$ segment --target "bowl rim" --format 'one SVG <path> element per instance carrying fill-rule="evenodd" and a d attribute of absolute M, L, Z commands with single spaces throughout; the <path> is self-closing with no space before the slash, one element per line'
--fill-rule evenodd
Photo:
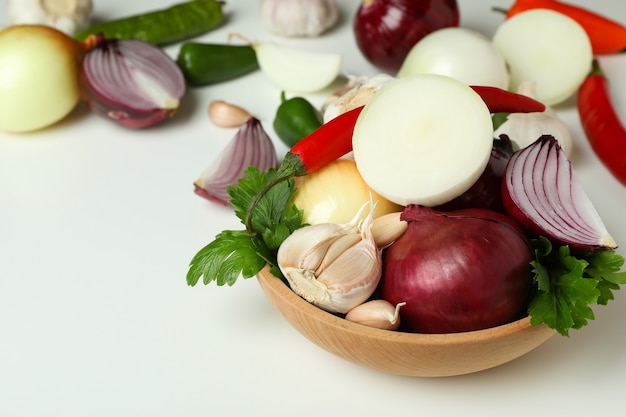
<path fill-rule="evenodd" d="M 531 325 L 529 316 L 498 326 L 474 331 L 453 333 L 435 334 L 413 333 L 380 329 L 349 321 L 326 311 L 310 303 L 292 291 L 284 281 L 272 274 L 267 265 L 257 275 L 257 279 L 262 287 L 265 287 L 293 307 L 310 318 L 326 325 L 338 328 L 345 331 L 381 341 L 392 339 L 397 342 L 411 344 L 455 344 L 474 343 L 499 338 L 528 329 L 532 327 L 543 326 L 548 327 L 543 323 L 536 325 Z"/>

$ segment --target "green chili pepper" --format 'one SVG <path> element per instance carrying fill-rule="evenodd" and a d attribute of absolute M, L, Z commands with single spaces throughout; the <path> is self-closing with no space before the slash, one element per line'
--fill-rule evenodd
<path fill-rule="evenodd" d="M 273 125 L 274 129 L 278 136 L 285 144 L 291 148 L 302 139 L 318 129 L 323 123 L 322 115 L 309 101 L 302 97 L 294 97 L 287 100 L 283 91 L 281 94 L 281 103 L 277 111 Z"/>
<path fill-rule="evenodd" d="M 225 2 L 216 0 L 193 0 L 176 4 L 168 8 L 96 24 L 75 34 L 74 38 L 82 41 L 90 35 L 101 34 L 107 39 L 135 39 L 158 45 L 164 45 L 173 43 L 205 33 L 219 26 L 224 20 L 222 8 Z"/>
<path fill-rule="evenodd" d="M 253 48 L 247 45 L 212 44 L 191 42 L 183 44 L 178 54 L 177 62 L 189 84 L 198 85 L 203 85 L 221 82 L 236 78 L 258 69 L 259 65 Z"/>

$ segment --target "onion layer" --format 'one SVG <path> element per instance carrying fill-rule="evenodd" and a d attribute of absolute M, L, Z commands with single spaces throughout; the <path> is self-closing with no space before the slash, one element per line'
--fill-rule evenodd
<path fill-rule="evenodd" d="M 237 132 L 230 142 L 217 157 L 202 173 L 194 183 L 194 190 L 197 195 L 219 204 L 228 205 L 230 197 L 227 191 L 228 186 L 237 184 L 238 180 L 243 177 L 246 170 L 251 166 L 255 166 L 261 171 L 278 167 L 276 153 L 273 143 L 263 128 L 261 123 L 258 119 L 251 117 Z"/>
<path fill-rule="evenodd" d="M 500 325 L 517 319 L 524 315 L 528 304 L 532 284 L 530 243 L 523 230 L 508 216 L 485 209 L 470 209 L 444 213 L 426 207 L 411 205 L 404 210 L 401 218 L 409 223 L 405 233 L 383 253 L 383 274 L 380 284 L 381 297 L 393 304 L 407 302 L 400 312 L 402 322 L 408 331 L 424 333 L 450 333 L 476 330 Z"/>
<path fill-rule="evenodd" d="M 514 154 L 510 159 L 505 171 L 503 185 L 503 200 L 506 211 L 533 235 L 543 236 L 560 245 L 569 245 L 572 253 L 583 254 L 591 252 L 616 248 L 616 244 L 580 183 L 570 162 L 554 137 L 545 134 L 532 144 Z"/>
<path fill-rule="evenodd" d="M 81 79 L 83 98 L 92 111 L 117 122 L 122 126 L 130 128 L 145 128 L 162 122 L 176 112 L 186 91 L 186 86 L 183 74 L 176 62 L 157 46 L 138 40 L 105 40 L 100 37 L 95 48 L 85 55 L 82 65 Z"/>

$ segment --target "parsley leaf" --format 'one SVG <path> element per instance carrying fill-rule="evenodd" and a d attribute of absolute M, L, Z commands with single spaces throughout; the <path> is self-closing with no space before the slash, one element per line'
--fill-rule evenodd
<path fill-rule="evenodd" d="M 281 275 L 276 264 L 276 253 L 279 246 L 293 231 L 302 226 L 302 212 L 290 203 L 295 191 L 293 178 L 285 178 L 272 186 L 258 202 L 252 215 L 252 230 L 223 231 L 216 236 L 214 240 L 199 251 L 192 259 L 187 276 L 187 284 L 194 287 L 202 276 L 205 285 L 215 281 L 218 286 L 227 285 L 232 286 L 240 276 L 247 279 L 254 276 L 268 263 L 274 274 Z M 228 190 L 236 216 L 245 224 L 248 209 L 254 199 L 277 175 L 277 171 L 272 168 L 262 173 L 257 167 L 251 167 L 246 170 L 243 178 L 239 180 L 236 186 L 228 186 Z"/>
<path fill-rule="evenodd" d="M 578 258 L 571 254 L 568 246 L 553 247 L 548 239 L 541 237 L 533 241 L 534 259 L 531 263 L 537 288 L 537 292 L 530 304 L 528 311 L 533 325 L 543 323 L 554 329 L 564 336 L 569 336 L 569 330 L 582 328 L 595 317 L 591 305 L 596 304 L 605 304 L 613 298 L 613 291 L 618 290 L 620 284 L 626 283 L 626 272 L 619 272 L 625 260 L 613 251 L 606 251 Z"/>

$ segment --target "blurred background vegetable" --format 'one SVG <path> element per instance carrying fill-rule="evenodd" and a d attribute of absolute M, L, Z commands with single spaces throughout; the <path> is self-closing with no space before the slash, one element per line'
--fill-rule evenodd
<path fill-rule="evenodd" d="M 412 47 L 405 59 L 398 73 L 398 77 L 419 73 L 431 73 L 449 76 L 470 85 L 497 87 L 503 89 L 508 89 L 510 76 L 504 57 L 495 47 L 490 39 L 475 30 L 459 27 L 450 27 L 437 30 L 425 36 Z"/>
<path fill-rule="evenodd" d="M 584 30 L 577 22 L 563 14 L 547 9 L 534 9 L 518 14 L 502 23 L 497 30 L 493 38 L 494 44 L 508 63 L 511 73 L 511 91 L 517 91 L 521 83 L 533 80 L 536 84 L 536 99 L 547 105 L 554 105 L 562 102 L 574 94 L 583 82 L 591 67 L 592 59 L 592 51 L 589 38 Z"/>
<path fill-rule="evenodd" d="M 263 128 L 262 123 L 252 116 L 237 132 L 228 144 L 205 169 L 194 183 L 194 192 L 198 195 L 211 201 L 227 206 L 229 205 L 230 196 L 227 191 L 228 187 L 237 184 L 238 180 L 244 176 L 244 172 L 251 166 L 257 167 L 260 171 L 264 171 L 270 168 L 277 168 L 277 157 L 273 143 Z"/>
<path fill-rule="evenodd" d="M 145 128 L 161 123 L 173 115 L 178 109 L 186 91 L 184 76 L 175 62 L 160 48 L 147 42 L 136 40 L 108 40 L 99 35 L 96 38 L 96 46 L 85 55 L 82 62 L 80 78 L 83 99 L 92 111 L 127 128 Z"/>
<path fill-rule="evenodd" d="M 535 9 L 546 9 L 555 11 L 570 17 L 583 27 L 590 39 L 594 54 L 610 54 L 622 52 L 626 49 L 626 26 L 620 23 L 580 6 L 566 2 L 554 0 L 517 0 L 506 12 L 507 14 L 507 19 L 525 11 Z"/>
<path fill-rule="evenodd" d="M 392 75 L 396 74 L 410 50 L 418 41 L 428 34 L 438 29 L 459 25 L 459 10 L 456 0 L 434 0 L 426 1 L 404 0 L 363 0 L 357 11 L 353 21 L 353 29 L 357 45 L 367 60 L 382 70 Z"/>
<path fill-rule="evenodd" d="M 39 25 L 14 25 L 0 31 L 0 96 L 0 129 L 15 132 L 25 132 L 37 130 L 58 122 L 72 111 L 80 99 L 79 73 L 80 59 L 86 47 L 62 32 L 49 26 Z"/>
<path fill-rule="evenodd" d="M 40 24 L 50 26 L 67 34 L 72 35 L 90 24 L 93 8 L 92 0 L 7 0 L 7 6 L 10 23 L 15 24 Z"/>
<path fill-rule="evenodd" d="M 223 8 L 224 2 L 217 0 L 192 0 L 175 4 L 168 8 L 106 21 L 91 26 L 75 34 L 75 39 L 84 40 L 90 35 L 102 34 L 106 39 L 135 39 L 159 45 L 169 44 L 203 34 L 219 26 L 224 20 Z"/>
<path fill-rule="evenodd" d="M 189 84 L 193 86 L 205 85 L 222 82 L 234 79 L 259 69 L 259 66 L 254 49 L 249 45 L 218 44 L 195 42 L 188 42 L 183 44 L 179 50 L 176 60 Z"/>
<path fill-rule="evenodd" d="M 291 37 L 311 37 L 318 36 L 335 26 L 338 21 L 339 15 L 339 11 L 335 0 L 261 0 L 261 20 L 264 27 L 272 33 L 280 36 Z"/>
<path fill-rule="evenodd" d="M 281 103 L 278 108 L 273 123 L 273 127 L 281 141 L 291 148 L 302 139 L 310 134 L 322 125 L 322 115 L 306 98 L 298 96 L 287 99 L 284 90 L 281 94 Z"/>

